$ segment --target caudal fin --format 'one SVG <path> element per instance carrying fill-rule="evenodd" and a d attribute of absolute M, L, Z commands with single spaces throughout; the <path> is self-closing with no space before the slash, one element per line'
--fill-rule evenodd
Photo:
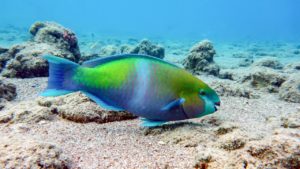
<path fill-rule="evenodd" d="M 72 78 L 74 72 L 79 65 L 69 60 L 54 56 L 50 55 L 43 56 L 43 58 L 49 62 L 49 73 L 48 86 L 46 90 L 42 93 L 39 95 L 44 96 L 55 96 L 64 95 L 76 91 L 78 87 L 73 83 Z"/>

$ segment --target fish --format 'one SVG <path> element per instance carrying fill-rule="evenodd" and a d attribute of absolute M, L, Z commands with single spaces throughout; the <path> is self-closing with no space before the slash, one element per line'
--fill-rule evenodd
<path fill-rule="evenodd" d="M 217 93 L 205 83 L 187 71 L 176 65 L 155 57 L 145 55 L 129 54 L 125 54 L 95 59 L 84 62 L 80 65 L 67 59 L 51 55 L 46 55 L 42 57 L 49 62 L 49 71 L 48 86 L 40 95 L 45 97 L 65 95 L 74 92 L 80 91 L 103 108 L 108 110 L 123 111 L 127 111 L 137 116 L 141 117 L 142 121 L 141 125 L 145 127 L 154 127 L 163 125 L 170 121 L 176 121 L 188 119 L 197 118 L 214 113 L 220 105 L 220 99 Z"/>

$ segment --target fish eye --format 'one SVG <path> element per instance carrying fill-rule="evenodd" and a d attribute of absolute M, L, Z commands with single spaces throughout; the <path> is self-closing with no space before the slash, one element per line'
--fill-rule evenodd
<path fill-rule="evenodd" d="M 206 92 L 202 90 L 200 90 L 199 94 L 203 96 L 206 95 Z"/>

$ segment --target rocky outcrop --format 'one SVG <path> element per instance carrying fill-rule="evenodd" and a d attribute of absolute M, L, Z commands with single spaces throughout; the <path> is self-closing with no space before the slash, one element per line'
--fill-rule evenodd
<path fill-rule="evenodd" d="M 108 122 L 126 120 L 136 118 L 136 117 L 129 113 L 124 111 L 114 111 L 106 110 L 102 108 L 84 95 L 78 92 L 73 94 L 68 95 L 55 98 L 43 98 L 37 101 L 40 106 L 50 107 L 51 108 L 55 108 L 55 112 L 61 117 L 65 119 L 67 119 L 71 121 L 83 123 L 91 122 L 104 123 Z"/>
<path fill-rule="evenodd" d="M 57 168 L 66 169 L 71 168 L 71 162 L 63 153 L 61 149 L 54 145 L 49 143 L 41 142 L 33 140 L 19 136 L 18 138 L 14 138 L 1 136 L 0 139 L 0 168 L 46 168 L 44 169 Z"/>
<path fill-rule="evenodd" d="M 9 101 L 13 100 L 16 96 L 17 95 L 16 90 L 16 88 L 14 84 L 4 82 L 3 80 L 0 80 L 0 99 L 4 99 L 8 101 Z"/>
<path fill-rule="evenodd" d="M 45 43 L 55 47 L 56 48 L 61 51 L 62 51 L 66 52 L 60 57 L 63 57 L 69 59 L 73 61 L 78 62 L 80 58 L 80 53 L 78 45 L 78 41 L 76 36 L 75 33 L 68 29 L 56 23 L 52 22 L 37 22 L 31 26 L 30 31 L 30 32 L 33 36 L 33 40 L 38 43 Z"/>
<path fill-rule="evenodd" d="M 298 103 L 300 103 L 300 73 L 298 73 L 293 75 L 289 78 L 289 79 L 282 84 L 279 90 L 279 94 L 280 98 L 286 101 Z"/>
<path fill-rule="evenodd" d="M 211 42 L 207 40 L 204 40 L 195 45 L 195 46 L 191 48 L 190 52 L 187 56 L 185 60 L 184 58 L 183 64 L 185 68 L 186 69 L 195 74 L 202 74 L 200 73 L 215 75 L 216 77 L 219 73 L 220 69 L 218 65 L 214 62 L 213 58 L 216 53 Z"/>
<path fill-rule="evenodd" d="M 293 73 L 299 73 L 300 71 L 300 62 L 295 62 L 293 63 L 288 64 L 284 67 L 283 71 L 286 73 L 290 73 L 288 74 Z"/>
<path fill-rule="evenodd" d="M 11 48 L 5 53 L 1 54 L 3 59 L 0 59 L 0 68 L 6 66 L 2 73 L 3 76 L 8 77 L 18 77 L 23 78 L 48 76 L 48 63 L 40 57 L 46 54 L 52 54 L 60 57 L 69 59 L 73 61 L 78 62 L 80 58 L 80 54 L 77 39 L 73 32 L 55 23 L 45 22 L 46 23 L 38 22 L 31 26 L 30 32 L 33 36 L 33 41 L 26 42 L 22 44 L 16 45 Z"/>
<path fill-rule="evenodd" d="M 252 86 L 255 88 L 262 89 L 260 88 L 265 88 L 270 92 L 278 92 L 278 89 L 286 79 L 286 76 L 275 71 L 269 68 L 255 68 L 254 70 L 253 68 L 250 74 L 250 79 L 249 81 L 251 86 Z"/>
<path fill-rule="evenodd" d="M 98 105 L 82 94 L 78 92 L 78 93 L 71 94 L 53 98 L 52 97 L 46 98 L 38 98 L 37 100 L 20 102 L 19 104 L 15 105 L 8 106 L 0 115 L 0 123 L 8 123 L 6 122 L 15 123 L 36 123 L 45 120 L 50 121 L 55 119 L 59 117 L 75 122 L 82 123 L 94 122 L 101 123 L 124 120 L 137 118 L 131 114 L 127 112 L 121 111 L 112 111 L 106 110 L 102 108 Z"/>
<path fill-rule="evenodd" d="M 165 55 L 165 50 L 163 47 L 154 44 L 148 40 L 142 40 L 140 43 L 134 46 L 129 45 L 125 44 L 120 46 L 112 45 L 107 45 L 100 48 L 99 52 L 92 54 L 87 55 L 83 55 L 80 60 L 80 63 L 89 60 L 102 57 L 107 57 L 115 55 L 126 54 L 134 54 L 147 55 L 163 59 Z"/>
<path fill-rule="evenodd" d="M 214 81 L 210 82 L 210 86 L 221 96 L 228 96 L 239 97 L 243 97 L 251 99 L 259 98 L 259 95 L 250 88 L 236 82 L 231 81 L 227 80 L 222 80 L 224 81 Z"/>
<path fill-rule="evenodd" d="M 12 47 L 9 51 L 19 51 L 13 55 L 10 56 L 11 60 L 7 61 L 6 66 L 6 67 L 2 73 L 3 76 L 11 78 L 16 77 L 24 78 L 35 77 L 47 76 L 48 74 L 48 66 L 47 62 L 43 59 L 40 57 L 43 55 L 49 53 L 60 55 L 60 53 L 55 53 L 57 52 L 56 48 L 44 43 L 27 42 L 27 43 L 22 44 L 18 45 Z"/>
<path fill-rule="evenodd" d="M 0 50 L 3 52 L 0 52 L 0 72 L 3 70 L 8 60 L 10 60 L 12 57 L 17 51 L 13 50 L 6 49 L 0 48 Z"/>
<path fill-rule="evenodd" d="M 139 44 L 131 49 L 129 53 L 134 54 L 140 54 L 152 56 L 162 59 L 163 59 L 165 55 L 165 51 L 163 47 L 156 45 L 152 44 L 149 40 L 142 40 Z M 124 50 L 127 51 L 129 50 Z"/>
<path fill-rule="evenodd" d="M 0 46 L 0 54 L 7 52 L 9 50 L 6 48 L 4 48 Z"/>
<path fill-rule="evenodd" d="M 266 67 L 274 69 L 282 69 L 283 67 L 283 66 L 276 58 L 272 57 L 266 57 L 262 58 L 253 63 L 253 66 L 259 66 Z"/>

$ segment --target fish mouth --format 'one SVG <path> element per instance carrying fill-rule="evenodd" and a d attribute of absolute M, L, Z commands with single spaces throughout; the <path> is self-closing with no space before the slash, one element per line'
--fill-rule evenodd
<path fill-rule="evenodd" d="M 214 105 L 215 111 L 217 111 L 219 106 L 220 106 L 220 102 L 213 103 L 216 105 Z"/>

